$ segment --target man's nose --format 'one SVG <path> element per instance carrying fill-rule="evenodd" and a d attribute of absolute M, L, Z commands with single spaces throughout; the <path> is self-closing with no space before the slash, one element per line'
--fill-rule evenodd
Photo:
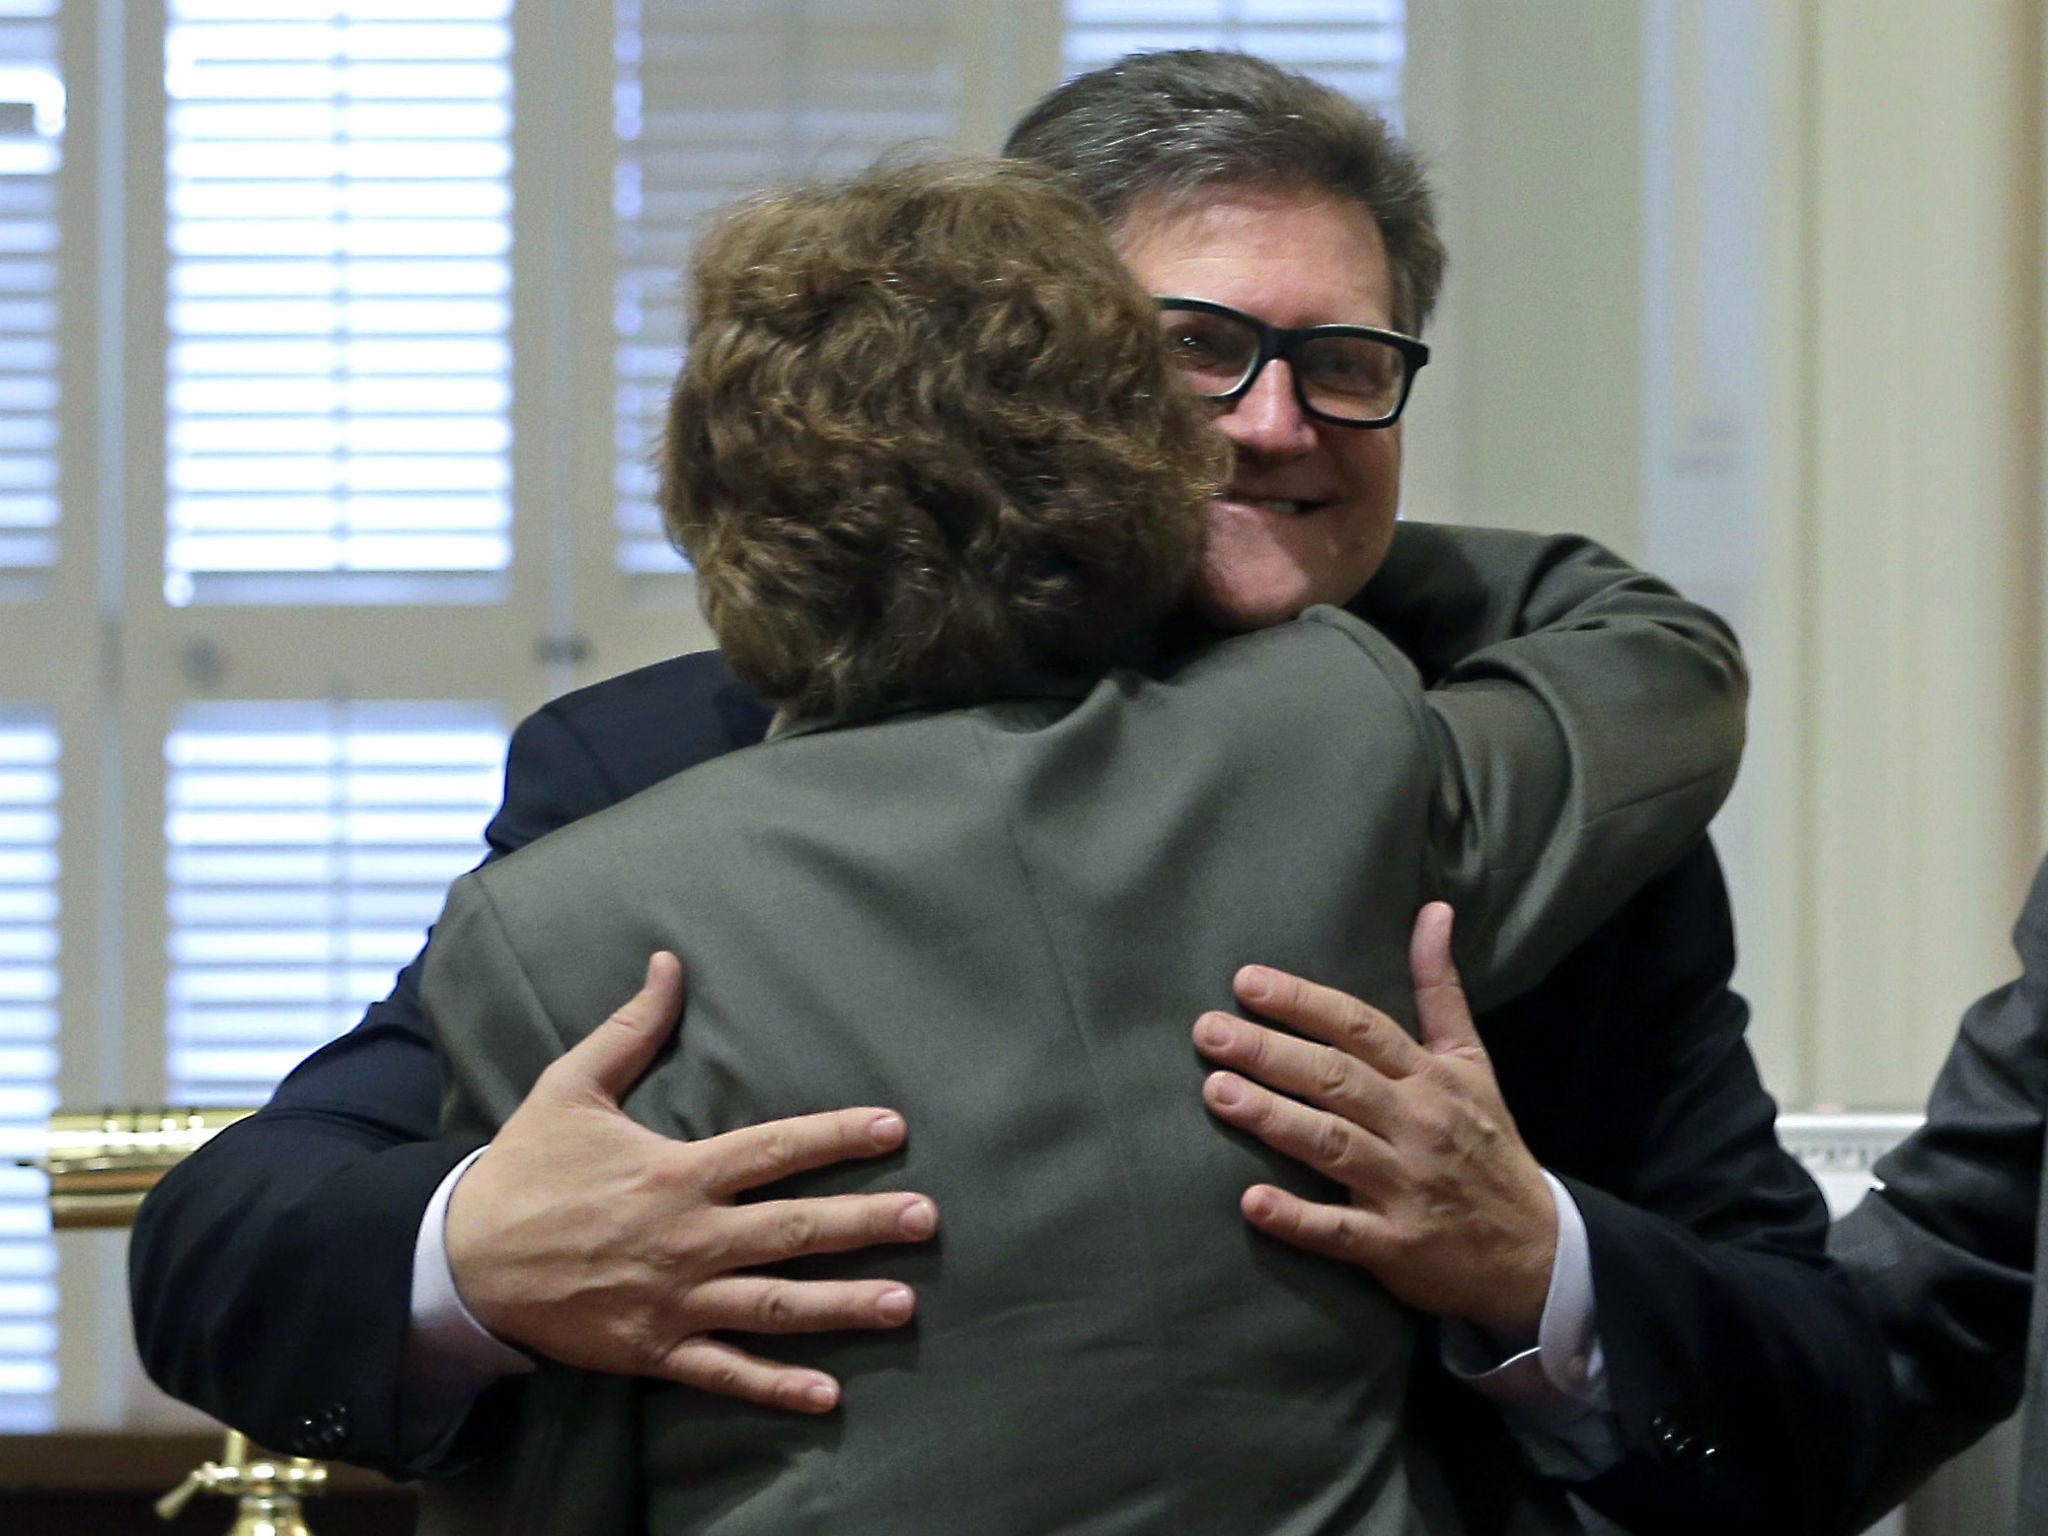
<path fill-rule="evenodd" d="M 1217 427 L 1235 446 L 1259 455 L 1284 457 L 1309 452 L 1316 444 L 1315 423 L 1303 413 L 1296 395 L 1290 365 L 1277 357 L 1267 363 L 1249 390 L 1217 419 Z"/>

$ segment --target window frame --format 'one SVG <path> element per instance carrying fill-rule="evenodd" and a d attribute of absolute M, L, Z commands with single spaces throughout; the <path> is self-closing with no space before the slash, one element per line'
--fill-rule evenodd
<path fill-rule="evenodd" d="M 164 0 L 63 0 L 58 23 L 70 108 L 60 180 L 60 497 L 58 556 L 37 596 L 0 600 L 0 699 L 45 708 L 60 737 L 59 1100 L 69 1107 L 163 1102 L 168 951 L 164 742 L 188 701 L 450 699 L 498 706 L 508 724 L 563 690 L 710 643 L 689 576 L 629 579 L 617 569 L 612 506 L 612 11 L 575 0 L 517 0 L 513 47 L 513 556 L 503 599 L 492 603 L 264 605 L 163 600 L 166 343 Z M 56 1421 L 62 1429 L 190 1428 L 204 1419 L 156 1393 L 135 1363 L 126 1314 L 124 1233 L 60 1232 Z M 1060 20 L 1058 0 L 965 0 L 951 12 L 963 61 L 959 149 L 992 152 L 1012 117 L 1056 77 Z"/>

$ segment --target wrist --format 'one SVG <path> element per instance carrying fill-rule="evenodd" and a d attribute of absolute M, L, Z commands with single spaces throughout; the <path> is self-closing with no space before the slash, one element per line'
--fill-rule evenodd
<path fill-rule="evenodd" d="M 1523 1207 L 1529 1216 L 1517 1232 L 1505 1239 L 1497 1263 L 1486 1268 L 1486 1290 L 1462 1316 L 1485 1333 L 1506 1353 L 1536 1347 L 1557 1262 L 1559 1213 L 1552 1193 L 1539 1168 Z"/>
<path fill-rule="evenodd" d="M 1484 1332 L 1503 1353 L 1514 1353 L 1537 1346 L 1555 1258 L 1555 1246 L 1552 1242 L 1539 1257 L 1533 1255 L 1499 1273 L 1483 1304 L 1464 1314 L 1466 1320 Z"/>
<path fill-rule="evenodd" d="M 478 1170 L 491 1150 L 488 1144 L 471 1157 L 451 1181 L 441 1219 L 441 1241 L 445 1271 L 455 1300 L 472 1322 L 495 1337 L 502 1337 L 491 1317 L 493 1296 L 489 1280 L 492 1273 L 489 1249 L 491 1233 L 485 1212 L 491 1204 L 487 1170 L 480 1179 Z"/>
<path fill-rule="evenodd" d="M 456 1284 L 447 1244 L 447 1214 L 454 1194 L 479 1154 L 473 1153 L 448 1173 L 430 1201 L 416 1237 L 411 1292 L 411 1311 L 401 1376 L 404 1393 L 417 1406 L 442 1410 L 467 1403 L 495 1379 L 532 1369 L 533 1361 L 492 1334 L 469 1309 Z"/>

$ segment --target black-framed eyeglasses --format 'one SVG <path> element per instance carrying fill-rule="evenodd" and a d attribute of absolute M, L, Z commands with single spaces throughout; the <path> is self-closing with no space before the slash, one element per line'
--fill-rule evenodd
<path fill-rule="evenodd" d="M 1431 354 L 1426 343 L 1395 332 L 1359 325 L 1334 324 L 1295 328 L 1280 327 L 1228 306 L 1196 298 L 1156 297 L 1169 357 L 1203 396 L 1227 404 L 1243 398 L 1267 363 L 1278 357 L 1288 363 L 1298 404 L 1308 417 L 1339 425 L 1366 428 L 1389 427 L 1398 420 L 1416 376 Z"/>

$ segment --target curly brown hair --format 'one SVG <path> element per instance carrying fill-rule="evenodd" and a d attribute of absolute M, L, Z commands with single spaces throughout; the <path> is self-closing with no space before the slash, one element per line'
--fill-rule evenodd
<path fill-rule="evenodd" d="M 1137 655 L 1159 620 L 1186 592 L 1198 565 L 1209 497 L 1227 472 L 1227 447 L 1165 356 L 1155 307 L 1125 270 L 1090 208 L 1051 172 L 1011 161 L 886 164 L 847 182 L 801 186 L 757 196 L 728 211 L 699 245 L 691 276 L 691 346 L 667 413 L 661 497 L 667 529 L 696 565 L 703 608 L 733 672 L 794 715 L 846 717 L 914 699 L 968 699 L 1029 668 L 1100 670 Z"/>

